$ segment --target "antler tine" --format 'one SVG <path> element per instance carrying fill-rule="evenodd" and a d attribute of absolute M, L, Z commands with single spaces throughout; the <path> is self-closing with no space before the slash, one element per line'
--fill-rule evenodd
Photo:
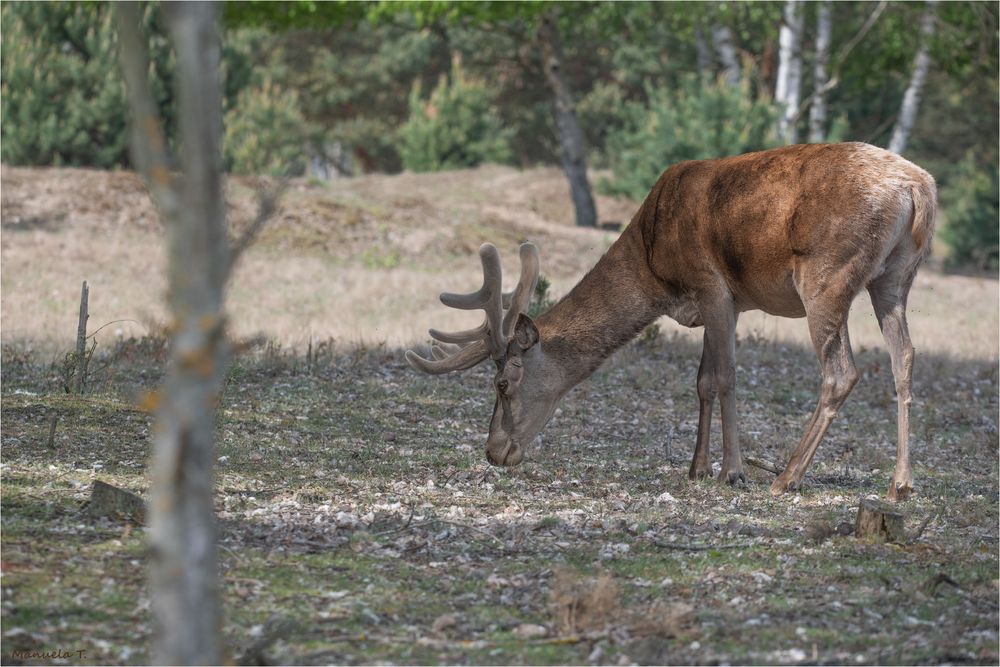
<path fill-rule="evenodd" d="M 519 314 L 526 311 L 534 293 L 539 273 L 539 252 L 536 246 L 527 241 L 520 246 L 521 273 L 517 287 L 510 295 L 509 304 L 504 304 L 508 309 L 503 321 L 503 334 L 505 339 L 511 336 Z"/>
<path fill-rule="evenodd" d="M 434 339 L 443 343 L 463 344 L 487 338 L 489 334 L 489 329 L 486 321 L 483 324 L 475 328 L 456 332 L 444 332 L 434 329 L 429 329 L 429 335 Z"/>
<path fill-rule="evenodd" d="M 486 341 L 481 340 L 471 344 L 452 355 L 441 359 L 427 359 L 410 350 L 405 351 L 405 359 L 417 370 L 434 375 L 471 368 L 490 356 Z M 434 348 L 432 348 L 432 355 L 437 356 Z"/>
<path fill-rule="evenodd" d="M 483 285 L 478 291 L 467 294 L 441 293 L 440 299 L 446 306 L 468 310 L 482 308 L 486 313 L 486 322 L 477 329 L 459 332 L 452 334 L 434 331 L 431 335 L 435 338 L 446 342 L 459 343 L 486 338 L 489 344 L 489 354 L 495 358 L 500 358 L 506 350 L 506 339 L 503 334 L 502 281 L 502 270 L 499 254 L 495 246 L 485 242 L 480 248 L 479 252 L 484 274 Z"/>

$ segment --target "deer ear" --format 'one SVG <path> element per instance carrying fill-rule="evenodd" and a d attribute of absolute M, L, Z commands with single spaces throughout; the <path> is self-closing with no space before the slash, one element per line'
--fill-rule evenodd
<path fill-rule="evenodd" d="M 536 326 L 529 316 L 523 313 L 519 313 L 514 329 L 513 336 L 514 341 L 522 351 L 526 351 L 536 344 L 539 340 L 539 333 Z"/>

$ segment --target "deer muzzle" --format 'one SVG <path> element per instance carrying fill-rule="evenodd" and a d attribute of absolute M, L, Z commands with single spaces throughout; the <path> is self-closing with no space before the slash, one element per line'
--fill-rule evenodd
<path fill-rule="evenodd" d="M 512 467 L 521 463 L 524 457 L 524 449 L 509 438 L 499 442 L 487 442 L 486 451 L 486 456 L 489 463 L 498 466 Z"/>

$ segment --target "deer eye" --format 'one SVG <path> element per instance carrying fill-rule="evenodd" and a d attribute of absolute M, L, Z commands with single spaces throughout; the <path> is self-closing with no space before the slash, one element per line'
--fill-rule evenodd
<path fill-rule="evenodd" d="M 497 389 L 501 394 L 505 394 L 509 387 L 509 383 L 506 379 L 502 379 L 497 382 Z"/>

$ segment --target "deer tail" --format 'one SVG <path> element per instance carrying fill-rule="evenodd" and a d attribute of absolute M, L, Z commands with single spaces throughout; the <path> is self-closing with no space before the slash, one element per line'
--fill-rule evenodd
<path fill-rule="evenodd" d="M 911 229 L 912 237 L 917 247 L 921 252 L 921 258 L 929 252 L 931 239 L 934 233 L 937 214 L 937 197 L 936 186 L 932 177 L 928 175 L 927 179 L 911 185 L 911 193 L 913 205 L 913 217 Z"/>

